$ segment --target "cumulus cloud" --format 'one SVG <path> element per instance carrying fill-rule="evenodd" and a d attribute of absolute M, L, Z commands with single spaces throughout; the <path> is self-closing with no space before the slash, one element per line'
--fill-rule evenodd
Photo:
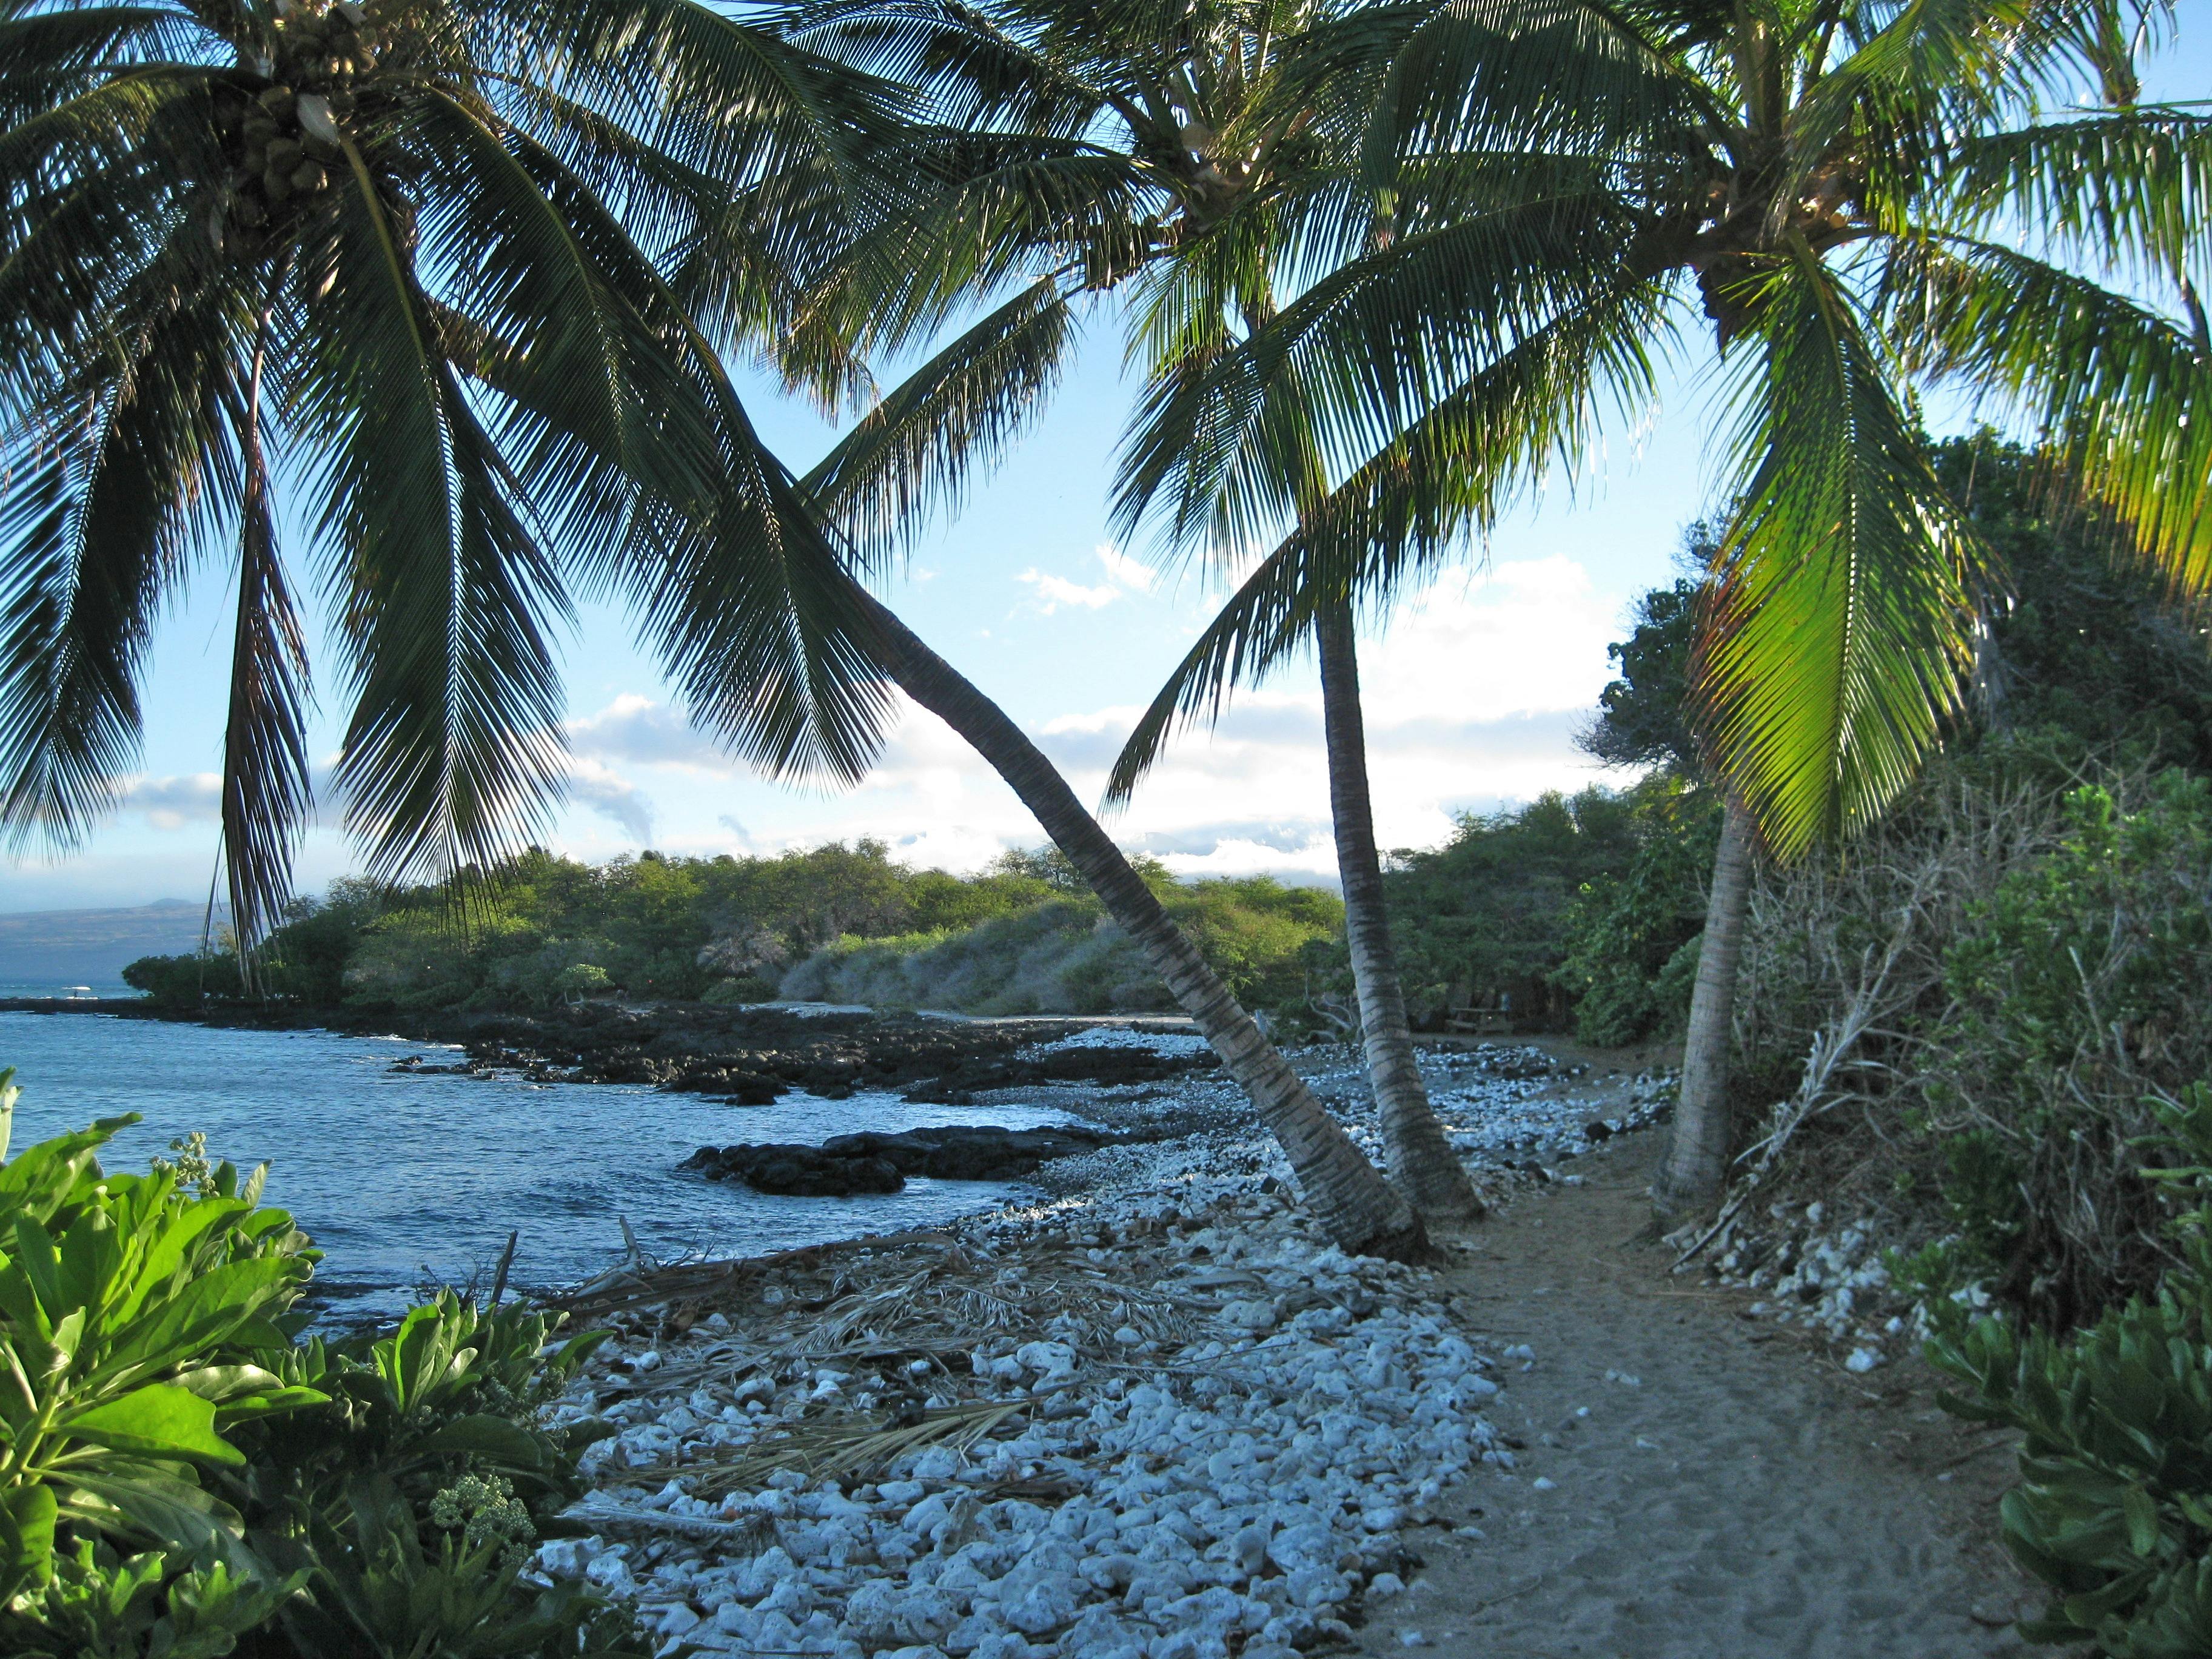
<path fill-rule="evenodd" d="M 651 846 L 654 818 L 652 801 L 635 784 L 600 762 L 578 756 L 571 761 L 569 787 L 573 798 L 617 825 L 642 846 Z"/>
<path fill-rule="evenodd" d="M 123 788 L 122 803 L 126 809 L 142 811 L 151 826 L 161 830 L 178 830 L 191 823 L 215 822 L 220 817 L 221 776 L 210 772 L 156 777 L 142 775 L 128 781 Z"/>
<path fill-rule="evenodd" d="M 1458 816 L 1588 784 L 1599 775 L 1572 739 L 1610 672 L 1605 646 L 1617 633 L 1617 599 L 1596 593 L 1578 564 L 1558 558 L 1508 563 L 1482 579 L 1449 578 L 1407 598 L 1380 636 L 1364 640 L 1362 661 L 1370 786 L 1380 839 L 1386 847 L 1434 846 L 1453 833 Z M 1109 828 L 1125 847 L 1152 854 L 1184 875 L 1272 872 L 1288 879 L 1334 880 L 1320 696 L 1309 664 L 1233 698 L 1218 726 L 1186 730 Z M 998 780 L 935 719 L 910 708 L 850 817 L 870 823 L 930 823 L 933 858 L 967 851 L 954 867 L 974 867 L 999 846 L 1038 843 L 1042 834 Z M 1038 724 L 1032 734 L 1082 797 L 1095 801 L 1141 706 L 1130 704 L 1071 711 Z"/>
<path fill-rule="evenodd" d="M 1598 592 L 1573 561 L 1553 558 L 1504 564 L 1477 580 L 1455 575 L 1407 596 L 1380 632 L 1363 634 L 1362 674 L 1377 836 L 1384 848 L 1435 846 L 1451 835 L 1458 815 L 1584 786 L 1602 775 L 1571 742 L 1611 672 L 1605 647 L 1619 632 L 1620 597 Z M 1041 845 L 1044 834 L 1000 779 L 937 717 L 907 702 L 877 764 L 854 789 L 811 795 L 761 780 L 718 753 L 672 708 L 629 695 L 570 725 L 576 749 L 599 769 L 580 782 L 578 803 L 670 850 L 771 854 L 783 848 L 877 836 L 915 866 L 975 870 L 1007 848 Z M 1186 730 L 1109 829 L 1123 845 L 1192 876 L 1272 873 L 1289 881 L 1334 881 L 1319 689 L 1310 661 L 1232 699 L 1218 726 Z M 1095 804 L 1141 704 L 1084 705 L 1082 676 L 1071 676 L 1052 716 L 1024 722 L 1081 799 Z M 1093 569 L 1117 597 L 1137 595 L 1143 567 L 1101 554 Z M 664 786 L 656 766 L 692 775 Z"/>
<path fill-rule="evenodd" d="M 1091 586 L 1033 568 L 1019 573 L 1015 580 L 1033 589 L 1032 606 L 1042 615 L 1051 616 L 1062 606 L 1097 611 L 1126 597 L 1150 593 L 1157 583 L 1157 574 L 1143 563 L 1127 556 L 1109 542 L 1094 549 L 1094 555 L 1106 574 L 1104 582 Z"/>
<path fill-rule="evenodd" d="M 623 693 L 594 715 L 568 721 L 566 727 L 570 746 L 577 755 L 636 764 L 661 765 L 727 775 L 742 770 L 739 764 L 676 709 L 636 693 Z"/>
<path fill-rule="evenodd" d="M 1149 566 L 1124 554 L 1111 543 L 1099 544 L 1094 553 L 1106 571 L 1110 582 L 1131 592 L 1146 593 L 1152 591 L 1158 580 L 1158 573 Z"/>

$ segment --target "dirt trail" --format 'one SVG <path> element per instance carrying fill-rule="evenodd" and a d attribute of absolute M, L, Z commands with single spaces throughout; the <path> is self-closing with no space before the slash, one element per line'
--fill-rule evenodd
<path fill-rule="evenodd" d="M 1916 1364 L 1856 1377 L 1768 1326 L 1737 1318 L 1738 1298 L 1667 1279 L 1663 1251 L 1637 1242 L 1656 1133 L 1579 1164 L 1589 1183 L 1528 1196 L 1478 1233 L 1453 1285 L 1486 1352 L 1527 1343 L 1537 1357 L 1531 1370 L 1509 1365 L 1506 1390 L 1486 1411 L 1498 1429 L 1528 1443 L 1512 1474 L 1484 1471 L 1447 1499 L 1450 1520 L 1480 1527 L 1480 1539 L 1438 1529 L 1417 1535 L 1427 1565 L 1404 1594 L 1370 1604 L 1361 1645 L 1375 1655 L 1423 1647 L 1466 1659 L 1956 1659 L 2031 1652 L 2002 1623 L 2029 1600 L 2027 1584 L 1992 1545 L 1995 1496 L 2012 1463 L 2003 1443 L 1959 1425 L 1933 1409 L 1929 1374 Z"/>

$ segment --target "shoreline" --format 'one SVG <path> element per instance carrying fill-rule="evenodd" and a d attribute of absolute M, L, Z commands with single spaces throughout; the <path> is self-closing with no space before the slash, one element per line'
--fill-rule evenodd
<path fill-rule="evenodd" d="M 925 1237 L 868 1240 L 605 1288 L 569 1305 L 618 1333 L 562 1410 L 613 1429 L 589 1455 L 597 1489 L 571 1516 L 592 1534 L 543 1546 L 539 1564 L 636 1600 L 658 1638 L 718 1652 L 968 1659 L 1274 1659 L 1348 1640 L 1364 1607 L 1403 1591 L 1429 1528 L 1455 1526 L 1454 1487 L 1475 1469 L 1511 1470 L 1516 1450 L 1483 1414 L 1524 1358 L 1468 1340 L 1437 1268 L 1346 1257 L 1296 1202 L 1279 1152 L 1226 1100 L 1227 1079 L 1197 1072 L 1175 1085 L 1176 1110 L 1210 1122 L 1174 1139 L 1122 1144 L 1042 1166 L 1045 1201 L 964 1218 Z M 1490 1187 L 1580 1184 L 1579 1168 L 1660 1115 L 1664 1079 L 1599 1083 L 1523 1048 L 1424 1057 L 1460 1145 Z M 1372 1109 L 1356 1054 L 1336 1048 L 1299 1050 L 1300 1069 L 1358 1140 L 1373 1141 Z"/>
<path fill-rule="evenodd" d="M 1209 1052 L 1164 1054 L 1138 1044 L 1091 1044 L 1056 1051 L 1049 1061 L 1024 1059 L 1021 1052 L 1102 1025 L 1187 1037 L 1187 1023 L 1148 1015 L 1021 1017 L 1006 1021 L 774 1004 L 731 1006 L 672 1002 L 647 1005 L 586 1004 L 544 1015 L 508 1012 L 260 1006 L 164 1008 L 146 999 L 0 999 L 0 1012 L 94 1015 L 228 1030 L 268 1031 L 320 1030 L 350 1037 L 387 1037 L 463 1050 L 470 1073 L 512 1073 L 532 1081 L 642 1085 L 762 1105 L 794 1090 L 837 1100 L 864 1088 L 894 1090 L 919 1103 L 962 1105 L 986 1089 L 1066 1084 L 1149 1084 L 1219 1063 Z"/>
<path fill-rule="evenodd" d="M 876 1237 L 605 1286 L 567 1302 L 579 1321 L 617 1332 L 559 1411 L 605 1433 L 588 1455 L 594 1489 L 568 1517 L 588 1531 L 541 1546 L 540 1571 L 584 1578 L 636 1604 L 659 1651 L 860 1659 L 1273 1659 L 1331 1652 L 1603 1652 L 1627 1659 L 1849 1659 L 1873 1633 L 1899 1659 L 2019 1653 L 2007 1631 L 2019 1589 L 1976 1526 L 1980 1492 L 1940 1485 L 1978 1443 L 1926 1427 L 1926 1400 L 1892 1378 L 1878 1397 L 1835 1355 L 1767 1341 L 1736 1291 L 1686 1290 L 1639 1230 L 1670 1079 L 1560 1064 L 1529 1048 L 1496 1047 L 1480 1060 L 1425 1052 L 1424 1068 L 1458 1151 L 1504 1209 L 1419 1267 L 1344 1256 L 1298 1205 L 1275 1147 L 1245 1119 L 1046 1164 L 1054 1195 L 901 1237 Z M 1371 1146 L 1375 1121 L 1356 1053 L 1297 1050 L 1299 1070 L 1357 1139 Z M 1850 1547 L 1819 1555 L 1770 1547 L 1798 1512 L 1850 1520 Z M 1890 1440 L 1911 1431 L 1922 1450 L 1875 1468 L 1863 1455 L 1878 1408 Z M 1198 1112 L 1227 1079 L 1199 1073 L 1176 1085 L 1179 1109 Z"/>

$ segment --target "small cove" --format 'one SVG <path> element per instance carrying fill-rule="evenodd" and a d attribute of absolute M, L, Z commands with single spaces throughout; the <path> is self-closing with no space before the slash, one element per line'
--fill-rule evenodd
<path fill-rule="evenodd" d="M 191 1131 L 205 1132 L 210 1155 L 273 1164 L 264 1200 L 289 1210 L 328 1254 L 317 1287 L 333 1315 L 348 1319 L 397 1310 L 415 1285 L 488 1273 L 512 1229 L 520 1233 L 513 1278 L 521 1286 L 572 1283 L 613 1266 L 623 1255 L 619 1217 L 627 1217 L 643 1248 L 657 1256 L 754 1255 L 871 1233 L 929 1226 L 1025 1195 L 1018 1183 L 911 1179 L 898 1194 L 846 1199 L 779 1197 L 676 1173 L 676 1165 L 701 1145 L 769 1141 L 817 1143 L 833 1134 L 958 1123 L 1020 1128 L 1069 1121 L 1061 1109 L 1003 1103 L 953 1106 L 909 1103 L 895 1092 L 866 1090 L 838 1101 L 793 1091 L 769 1106 L 749 1107 L 640 1085 L 527 1082 L 517 1077 L 408 1073 L 391 1067 L 409 1054 L 441 1063 L 459 1055 L 401 1038 L 228 1030 L 97 1015 L 0 1012 L 0 1063 L 17 1067 L 16 1147 L 104 1116 L 137 1111 L 146 1121 L 117 1136 L 104 1163 L 134 1170 Z"/>

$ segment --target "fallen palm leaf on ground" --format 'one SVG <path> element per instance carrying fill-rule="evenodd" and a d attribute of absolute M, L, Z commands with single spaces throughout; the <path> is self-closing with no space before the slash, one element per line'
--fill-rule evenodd
<path fill-rule="evenodd" d="M 680 1466 L 658 1465 L 604 1472 L 600 1479 L 607 1485 L 658 1485 L 672 1477 L 684 1480 L 698 1497 L 757 1489 L 780 1469 L 797 1469 L 815 1479 L 859 1477 L 882 1471 L 902 1455 L 939 1444 L 963 1454 L 1007 1420 L 1030 1409 L 1028 1400 L 975 1401 L 926 1409 L 911 1420 L 842 1419 L 808 1425 Z"/>

